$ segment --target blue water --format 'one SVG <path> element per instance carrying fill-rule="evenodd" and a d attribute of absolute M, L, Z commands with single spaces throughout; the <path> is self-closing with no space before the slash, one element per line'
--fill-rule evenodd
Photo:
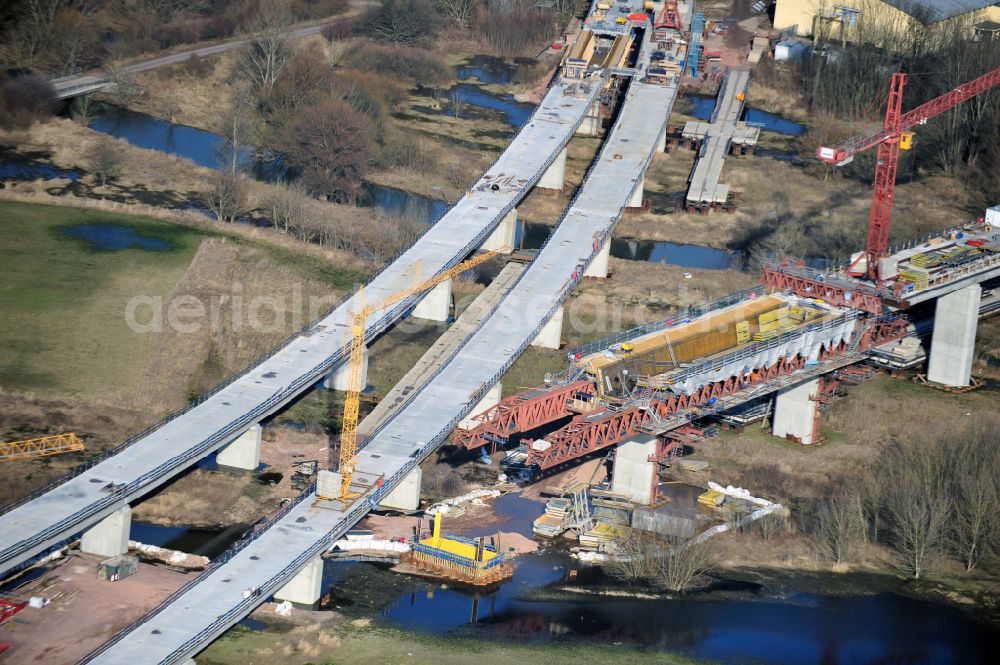
<path fill-rule="evenodd" d="M 0 180 L 28 180 L 41 179 L 45 180 L 64 179 L 75 181 L 79 179 L 82 174 L 76 169 L 64 169 L 46 164 L 17 161 L 0 163 Z"/>
<path fill-rule="evenodd" d="M 510 83 L 515 72 L 513 67 L 494 57 L 481 55 L 475 55 L 455 68 L 456 78 L 461 81 L 472 79 L 488 84 L 506 84 Z"/>
<path fill-rule="evenodd" d="M 744 113 L 744 120 L 762 125 L 765 130 L 792 136 L 799 136 L 805 132 L 805 126 L 772 113 L 748 107 Z M 716 105 L 716 98 L 694 95 L 687 97 L 692 106 L 691 115 L 701 120 L 710 120 Z"/>
<path fill-rule="evenodd" d="M 527 102 L 517 102 L 512 94 L 497 94 L 482 90 L 479 86 L 474 84 L 460 83 L 452 88 L 445 96 L 444 106 L 443 110 L 436 110 L 423 106 L 415 106 L 413 109 L 430 115 L 451 114 L 451 99 L 452 91 L 457 91 L 460 102 L 469 107 L 459 112 L 458 117 L 463 118 L 473 117 L 474 108 L 498 111 L 503 114 L 505 124 L 518 130 L 527 123 L 535 109 L 535 105 Z"/>
<path fill-rule="evenodd" d="M 139 231 L 131 227 L 109 224 L 86 224 L 63 227 L 62 232 L 66 235 L 88 241 L 93 249 L 104 251 L 116 251 L 125 249 L 134 248 L 156 251 L 164 251 L 170 249 L 171 245 L 168 241 L 159 238 L 142 235 Z"/>
<path fill-rule="evenodd" d="M 392 215 L 402 217 L 409 217 L 422 224 L 433 224 L 440 220 L 450 207 L 447 202 L 422 196 L 387 186 L 366 182 L 364 186 L 365 194 L 362 204 L 380 208 Z"/>
<path fill-rule="evenodd" d="M 187 158 L 204 167 L 216 168 L 225 163 L 225 157 L 220 153 L 226 141 L 220 136 L 198 129 L 182 125 L 174 125 L 142 113 L 112 108 L 93 119 L 90 124 L 91 128 L 99 132 L 127 140 L 130 144 Z"/>

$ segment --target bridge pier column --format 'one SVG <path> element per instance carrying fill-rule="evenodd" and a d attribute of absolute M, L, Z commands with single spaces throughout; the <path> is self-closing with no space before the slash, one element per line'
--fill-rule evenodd
<path fill-rule="evenodd" d="M 980 285 L 974 284 L 941 297 L 937 299 L 927 378 L 931 382 L 952 387 L 964 387 L 970 385 L 973 357 L 982 289 Z"/>
<path fill-rule="evenodd" d="M 530 345 L 542 348 L 559 349 L 561 345 L 561 337 L 564 314 L 564 309 L 561 305 L 549 320 L 543 327 L 537 336 Z"/>
<path fill-rule="evenodd" d="M 350 387 L 350 373 L 349 360 L 345 359 L 342 363 L 331 370 L 326 376 L 323 381 L 323 387 L 328 390 L 347 391 Z M 362 390 L 367 384 L 367 376 L 369 360 L 369 352 L 367 348 L 364 350 L 361 377 L 361 382 Z"/>
<path fill-rule="evenodd" d="M 632 501 L 645 505 L 652 503 L 657 476 L 657 464 L 650 461 L 650 457 L 656 454 L 656 437 L 648 434 L 638 434 L 618 444 L 615 449 L 611 491 L 626 496 Z"/>
<path fill-rule="evenodd" d="M 439 322 L 447 322 L 450 316 L 452 300 L 452 279 L 449 278 L 436 286 L 426 293 L 411 313 L 413 317 Z"/>
<path fill-rule="evenodd" d="M 491 387 L 477 403 L 470 412 L 470 416 L 477 415 L 493 407 L 501 401 L 502 393 L 502 383 L 498 382 Z"/>
<path fill-rule="evenodd" d="M 517 224 L 517 213 L 516 208 L 512 208 L 508 214 L 501 220 L 499 224 L 481 245 L 481 249 L 488 251 L 494 251 L 506 246 L 510 248 L 505 253 L 512 253 L 515 240 Z"/>
<path fill-rule="evenodd" d="M 389 509 L 405 511 L 414 511 L 419 509 L 422 480 L 422 469 L 416 465 L 379 504 L 380 509 Z"/>
<path fill-rule="evenodd" d="M 609 237 L 603 244 L 597 254 L 584 272 L 584 277 L 589 277 L 606 278 L 608 275 L 611 239 Z"/>
<path fill-rule="evenodd" d="M 783 438 L 793 438 L 802 444 L 807 445 L 814 443 L 815 426 L 818 415 L 816 398 L 819 390 L 819 378 L 813 378 L 798 384 L 779 390 L 776 397 L 773 419 L 772 430 L 772 435 Z"/>
<path fill-rule="evenodd" d="M 562 192 L 565 182 L 565 168 L 567 156 L 567 148 L 564 148 L 544 173 L 535 187 L 542 189 L 547 189 Z"/>
<path fill-rule="evenodd" d="M 278 600 L 285 600 L 302 605 L 312 605 L 318 602 L 321 596 L 322 586 L 323 558 L 317 556 L 308 562 L 293 578 L 274 594 L 274 598 Z"/>
<path fill-rule="evenodd" d="M 600 111 L 600 102 L 595 102 L 588 110 L 583 120 L 575 133 L 575 135 L 596 137 L 600 135 L 601 124 Z"/>
<path fill-rule="evenodd" d="M 132 512 L 130 506 L 126 505 L 109 515 L 86 531 L 81 538 L 80 548 L 82 552 L 107 557 L 112 557 L 124 554 L 128 551 L 128 546 Z"/>
<path fill-rule="evenodd" d="M 639 179 L 627 204 L 627 208 L 634 209 L 640 209 L 643 207 L 644 185 L 644 177 Z"/>
<path fill-rule="evenodd" d="M 660 153 L 664 152 L 666 150 L 667 140 L 667 130 L 665 126 L 659 136 L 657 142 L 655 152 Z"/>
<path fill-rule="evenodd" d="M 233 441 L 219 451 L 216 459 L 219 465 L 248 470 L 256 470 L 260 463 L 262 429 L 259 424 L 254 424 L 247 430 Z"/>

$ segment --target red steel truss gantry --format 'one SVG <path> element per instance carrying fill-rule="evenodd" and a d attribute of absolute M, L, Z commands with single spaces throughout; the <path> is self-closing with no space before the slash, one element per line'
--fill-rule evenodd
<path fill-rule="evenodd" d="M 594 393 L 593 382 L 583 380 L 557 387 L 543 386 L 508 397 L 486 411 L 472 417 L 465 428 L 461 425 L 455 429 L 452 441 L 455 445 L 471 450 L 487 444 L 505 442 L 511 434 L 528 431 L 574 414 L 568 408 L 568 403 L 576 393 Z"/>

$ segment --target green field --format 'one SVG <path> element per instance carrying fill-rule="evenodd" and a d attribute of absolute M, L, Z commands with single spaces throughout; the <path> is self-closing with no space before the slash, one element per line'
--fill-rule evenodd
<path fill-rule="evenodd" d="M 149 348 L 148 335 L 135 333 L 125 324 L 125 304 L 135 295 L 166 296 L 183 274 L 206 232 L 140 217 L 71 208 L 3 202 L 0 206 L 0 246 L 4 247 L 0 269 L 0 385 L 3 389 L 66 396 L 91 396 L 101 392 L 122 393 L 134 385 L 145 366 Z M 90 241 L 70 236 L 65 231 L 80 225 L 112 225 L 134 229 L 140 239 L 166 242 L 170 249 L 159 251 L 133 248 L 111 251 L 94 249 Z"/>

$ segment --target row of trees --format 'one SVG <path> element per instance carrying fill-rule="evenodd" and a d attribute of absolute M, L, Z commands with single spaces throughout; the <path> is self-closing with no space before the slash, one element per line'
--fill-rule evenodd
<path fill-rule="evenodd" d="M 952 557 L 970 571 L 985 563 L 996 566 L 1000 552 L 1000 486 L 995 475 L 1000 463 L 1000 420 L 990 414 L 982 421 L 926 435 L 919 439 L 895 442 L 887 446 L 877 465 L 866 477 L 840 479 L 833 483 L 828 497 L 799 506 L 799 527 L 813 537 L 830 559 L 838 563 L 855 561 L 869 542 L 886 545 L 897 553 L 903 569 L 915 578 L 920 578 L 944 558 Z"/>
<path fill-rule="evenodd" d="M 269 11 L 273 3 L 268 0 L 118 0 L 9 0 L 0 12 L 0 65 L 9 68 L 56 74 L 70 69 L 98 67 L 111 60 L 202 40 L 226 38 L 241 31 L 248 32 L 260 13 Z M 338 14 L 347 9 L 347 0 L 288 0 L 282 5 L 294 20 L 306 20 Z"/>

